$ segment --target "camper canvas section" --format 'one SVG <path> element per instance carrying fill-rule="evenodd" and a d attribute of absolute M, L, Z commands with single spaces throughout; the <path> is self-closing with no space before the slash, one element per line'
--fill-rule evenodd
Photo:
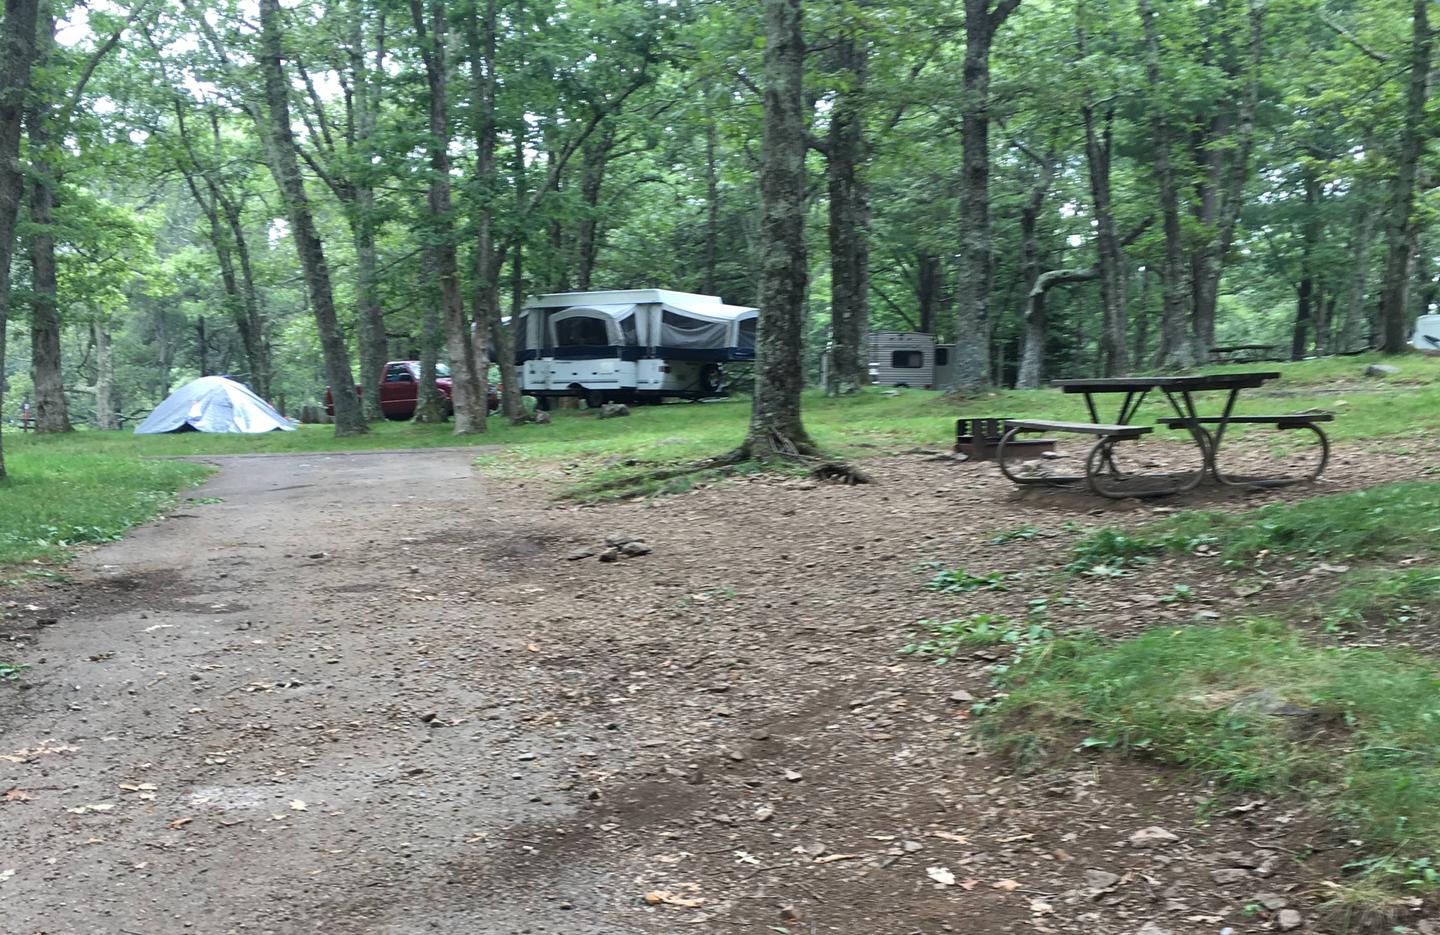
<path fill-rule="evenodd" d="M 619 291 L 543 295 L 528 302 L 517 324 L 517 363 L 521 368 L 524 393 L 541 397 L 578 396 L 596 404 L 611 400 L 632 401 L 670 397 L 699 398 L 721 395 L 721 363 L 753 360 L 758 309 L 726 305 L 717 297 L 662 290 L 625 290 Z"/>
<path fill-rule="evenodd" d="M 935 384 L 936 347 L 933 335 L 919 332 L 873 332 L 869 334 L 870 374 L 872 384 L 879 386 L 925 388 L 933 388 Z"/>
<path fill-rule="evenodd" d="M 1411 346 L 1423 353 L 1433 356 L 1440 356 L 1440 315 L 1422 315 L 1417 318 L 1411 341 Z"/>

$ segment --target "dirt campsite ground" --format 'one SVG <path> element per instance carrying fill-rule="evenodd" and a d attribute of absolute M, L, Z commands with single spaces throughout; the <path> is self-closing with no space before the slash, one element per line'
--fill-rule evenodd
<path fill-rule="evenodd" d="M 70 582 L 0 594 L 0 638 L 33 668 L 0 695 L 0 928 L 7 935 L 291 935 L 755 933 L 898 935 L 1011 932 L 1172 935 L 1326 928 L 1311 909 L 1324 869 L 1345 862 L 1344 837 L 1288 800 L 1214 798 L 1202 782 L 1145 764 L 1083 754 L 1022 776 L 975 739 L 970 701 L 987 697 L 995 651 L 942 665 L 899 654 L 921 619 L 987 610 L 1023 614 L 1028 598 L 1049 596 L 1056 629 L 1085 625 L 1113 633 L 1227 613 L 1280 592 L 1238 597 L 1232 579 L 1201 559 L 1162 561 L 1120 582 L 1054 576 L 1078 530 L 1099 523 L 1135 524 L 1168 507 L 1057 494 L 1019 496 L 991 468 L 914 453 L 873 459 L 874 486 L 836 487 L 785 477 L 738 478 L 668 498 L 584 508 L 555 499 L 551 480 L 496 481 L 472 469 L 473 451 L 218 458 L 219 473 L 166 518 L 80 560 Z M 1341 447 L 1325 490 L 1418 476 L 1438 454 L 1429 442 L 1397 457 Z M 965 596 L 927 592 L 928 566 L 1030 575 L 1012 592 Z M 1182 504 L 1233 508 L 1311 493 L 1299 488 L 1248 496 L 1193 493 Z M 642 539 L 650 552 L 605 563 L 590 554 L 610 536 Z M 1193 589 L 1192 603 L 1160 601 L 1177 582 Z M 1026 528 L 1035 536 L 994 543 L 999 532 Z"/>

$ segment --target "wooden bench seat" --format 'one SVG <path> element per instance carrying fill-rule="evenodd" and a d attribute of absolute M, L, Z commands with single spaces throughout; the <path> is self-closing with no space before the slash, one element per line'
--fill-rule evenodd
<path fill-rule="evenodd" d="M 1086 423 L 1078 423 L 1044 420 L 1012 420 L 1005 420 L 1005 427 L 1009 430 L 1046 432 L 1050 431 L 1113 437 L 1118 438 L 1137 438 L 1153 431 L 1153 427 L 1146 425 L 1129 425 Z"/>
<path fill-rule="evenodd" d="M 1200 418 L 1193 420 L 1196 424 L 1205 425 L 1219 424 L 1223 421 L 1229 424 L 1271 424 L 1279 427 L 1296 426 L 1304 426 L 1319 422 L 1329 422 L 1335 419 L 1334 413 L 1306 413 L 1275 415 L 1254 415 L 1232 416 L 1227 420 L 1216 418 Z M 1166 417 L 1159 420 L 1160 424 L 1170 428 L 1182 428 L 1189 424 L 1191 420 L 1178 417 Z"/>

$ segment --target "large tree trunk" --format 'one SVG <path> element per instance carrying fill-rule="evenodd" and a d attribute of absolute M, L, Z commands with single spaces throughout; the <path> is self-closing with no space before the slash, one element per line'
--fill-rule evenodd
<path fill-rule="evenodd" d="M 485 395 L 478 381 L 469 320 L 461 298 L 456 248 L 451 211 L 451 196 L 447 91 L 448 73 L 446 54 L 446 18 L 443 0 L 431 0 L 429 7 L 429 26 L 427 35 L 425 11 L 420 0 L 411 0 L 411 8 L 425 63 L 429 93 L 429 141 L 431 174 L 428 197 L 430 215 L 427 254 L 436 279 L 443 317 L 445 341 L 451 372 L 455 435 L 485 431 L 487 410 Z"/>
<path fill-rule="evenodd" d="M 1242 204 L 1245 183 L 1249 176 L 1264 47 L 1263 0 L 1248 0 L 1247 70 L 1231 140 L 1222 150 L 1212 139 L 1207 156 L 1214 164 L 1214 175 L 1219 179 L 1223 162 L 1222 153 L 1228 153 L 1229 164 L 1223 166 L 1223 185 L 1210 196 L 1213 203 L 1205 211 L 1209 236 L 1205 244 L 1197 252 L 1193 266 L 1194 331 L 1202 353 L 1214 344 L 1219 288 L 1226 258 L 1232 246 Z"/>
<path fill-rule="evenodd" d="M 1048 291 L 1058 286 L 1095 280 L 1101 275 L 1097 265 L 1084 269 L 1064 269 L 1048 271 L 1038 275 L 1028 294 L 1025 315 L 1027 327 L 1032 320 L 1044 321 L 1047 314 L 1045 305 Z M 1027 343 L 1016 384 L 1019 389 L 1035 389 L 1040 387 L 1041 353 L 1031 353 L 1031 345 Z M 1034 346 L 1043 347 L 1043 334 Z"/>
<path fill-rule="evenodd" d="M 349 217 L 356 256 L 355 282 L 356 331 L 360 376 L 362 413 L 368 422 L 384 419 L 379 389 L 388 355 L 384 315 L 379 301 L 376 245 L 375 194 L 369 174 L 363 168 L 349 173 Z M 379 107 L 379 89 L 373 86 L 366 45 L 366 11 L 360 0 L 354 0 L 348 13 L 350 33 L 348 55 L 351 78 L 352 152 L 366 161 L 373 156 L 371 141 L 374 135 Z M 377 39 L 376 71 L 383 69 L 383 40 Z M 375 31 L 383 35 L 383 16 Z"/>
<path fill-rule="evenodd" d="M 91 326 L 96 365 L 95 400 L 95 428 L 104 431 L 114 431 L 120 428 L 117 409 L 116 386 L 111 336 L 107 328 L 102 322 L 96 321 Z"/>
<path fill-rule="evenodd" d="M 814 451 L 801 419 L 803 316 L 808 273 L 805 235 L 805 131 L 807 120 L 803 82 L 805 46 L 801 27 L 802 13 L 801 0 L 765 0 L 764 99 L 764 125 L 760 175 L 761 199 L 761 271 L 755 390 L 751 422 L 741 452 L 749 458 L 764 459 Z"/>
<path fill-rule="evenodd" d="M 336 437 L 367 433 L 359 401 L 351 389 L 354 384 L 347 348 L 337 317 L 331 281 L 323 245 L 314 222 L 299 165 L 291 123 L 287 81 L 283 64 L 279 0 L 259 0 L 261 27 L 261 65 L 269 121 L 262 127 L 270 169 L 283 201 L 304 276 L 308 296 L 320 340 L 327 381 L 332 388 Z"/>
<path fill-rule="evenodd" d="M 1163 287 L 1160 362 L 1167 369 L 1186 368 L 1196 365 L 1203 359 L 1186 305 L 1187 290 L 1185 252 L 1180 216 L 1179 183 L 1172 162 L 1173 133 L 1169 116 L 1165 112 L 1165 89 L 1162 85 L 1160 68 L 1161 54 L 1155 13 L 1150 0 L 1137 0 L 1145 36 L 1145 67 L 1151 98 L 1149 105 L 1155 179 L 1158 185 L 1165 244 L 1161 272 Z"/>
<path fill-rule="evenodd" d="M 64 390 L 53 213 L 58 170 L 52 145 L 52 106 L 42 94 L 27 116 L 31 172 L 30 200 L 31 318 L 31 370 L 35 408 L 35 431 L 43 433 L 72 432 Z M 38 42 L 40 59 L 48 64 L 54 48 L 55 21 L 52 13 L 45 9 L 40 15 Z"/>
<path fill-rule="evenodd" d="M 701 292 L 714 295 L 717 289 L 717 263 L 719 244 L 719 175 L 717 159 L 718 132 L 713 118 L 707 114 L 705 125 L 705 166 L 706 200 L 703 253 L 703 278 Z"/>
<path fill-rule="evenodd" d="M 1300 279 L 1297 290 L 1297 310 L 1293 329 L 1290 355 L 1292 360 L 1304 359 L 1308 350 L 1312 331 L 1318 341 L 1320 328 L 1320 307 L 1323 297 L 1318 285 L 1317 253 L 1322 235 L 1321 196 L 1320 181 L 1308 166 L 1303 179 L 1306 212 L 1302 230 L 1302 242 L 1300 262 Z"/>
<path fill-rule="evenodd" d="M 580 191 L 583 207 L 578 226 L 576 290 L 589 291 L 592 287 L 592 280 L 604 231 L 601 221 L 600 201 L 609 160 L 614 144 L 614 128 L 609 122 L 597 136 L 583 147 L 580 177 Z"/>
<path fill-rule="evenodd" d="M 476 373 L 488 413 L 488 386 L 491 342 L 496 343 L 496 357 L 504 357 L 506 352 L 502 347 L 506 335 L 500 312 L 500 261 L 494 230 L 495 190 L 498 186 L 496 101 L 498 88 L 496 69 L 498 17 L 497 0 L 472 0 L 464 20 L 467 49 L 470 60 L 472 129 L 476 144 L 475 179 L 476 184 L 475 241 L 473 253 L 472 316 L 475 326 L 472 342 Z M 502 388 L 519 400 L 521 386 L 505 383 L 502 376 Z M 513 348 L 509 353 L 510 368 L 514 368 Z"/>
<path fill-rule="evenodd" d="M 960 236 L 957 325 L 954 356 L 957 390 L 971 390 L 990 385 L 990 341 L 992 326 L 990 304 L 993 252 L 989 212 L 989 57 L 995 33 L 1018 4 L 1019 0 L 1003 0 L 992 13 L 988 0 L 965 0 L 965 22 L 966 44 L 962 74 L 964 101 L 962 120 L 962 182 L 960 204 Z"/>
<path fill-rule="evenodd" d="M 19 146 L 36 42 L 37 0 L 4 0 L 4 18 L 0 22 L 0 363 L 5 360 L 6 330 L 11 281 L 11 269 L 20 201 L 23 193 L 23 176 L 19 162 Z M 3 412 L 5 381 L 0 373 L 0 412 Z M 0 479 L 6 475 L 2 448 L 0 448 Z"/>
<path fill-rule="evenodd" d="M 1426 140 L 1425 112 L 1429 91 L 1433 37 L 1428 21 L 1428 0 L 1413 0 L 1411 52 L 1405 114 L 1387 216 L 1387 255 L 1382 282 L 1378 319 L 1381 349 L 1388 354 L 1399 354 L 1407 349 L 1408 301 L 1413 256 L 1411 246 L 1416 183 L 1420 156 Z"/>
<path fill-rule="evenodd" d="M 918 329 L 924 333 L 936 333 L 935 326 L 941 306 L 944 300 L 943 292 L 944 284 L 944 266 L 940 256 L 928 253 L 920 253 L 916 259 L 916 298 L 918 309 Z"/>
<path fill-rule="evenodd" d="M 1087 168 L 1096 228 L 1096 246 L 1102 316 L 1099 345 L 1102 376 L 1114 376 L 1128 369 L 1126 341 L 1126 298 L 1123 278 L 1122 255 L 1116 229 L 1111 196 L 1112 112 L 1106 111 L 1103 129 L 1097 129 L 1094 108 L 1087 102 L 1082 108 L 1086 145 Z"/>
<path fill-rule="evenodd" d="M 220 198 L 221 209 L 228 227 L 240 274 L 239 286 L 243 307 L 245 326 L 240 330 L 251 373 L 251 388 L 266 401 L 272 400 L 274 370 L 266 317 L 262 309 L 255 281 L 249 248 L 238 204 L 227 198 Z"/>
<path fill-rule="evenodd" d="M 831 395 L 854 393 L 868 382 L 869 370 L 865 347 L 869 316 L 868 300 L 869 284 L 869 208 L 867 187 L 863 177 L 866 143 L 864 136 L 863 107 L 867 74 L 867 55 L 864 40 L 849 34 L 836 41 L 836 63 L 845 80 L 845 88 L 833 104 L 826 147 L 829 200 L 829 236 L 832 300 L 832 355 L 826 390 Z"/>
<path fill-rule="evenodd" d="M 1021 240 L 1021 281 L 1037 285 L 1040 278 L 1041 263 L 1038 239 L 1038 221 L 1058 164 L 1058 155 L 1052 150 L 1040 159 L 1039 173 L 1021 210 L 1020 218 Z M 1041 382 L 1048 325 L 1043 292 L 1037 297 L 1032 289 L 1023 316 L 1024 330 L 1016 381 L 1018 388 L 1038 388 Z"/>

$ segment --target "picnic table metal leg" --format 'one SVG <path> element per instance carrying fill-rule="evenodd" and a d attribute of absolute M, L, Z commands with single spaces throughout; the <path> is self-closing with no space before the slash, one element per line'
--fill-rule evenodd
<path fill-rule="evenodd" d="M 1213 474 L 1218 482 L 1226 486 L 1257 489 L 1284 487 L 1299 483 L 1314 481 L 1324 474 L 1330 455 L 1330 445 L 1327 434 L 1317 425 L 1312 422 L 1293 425 L 1280 425 L 1276 426 L 1279 431 L 1308 430 L 1315 434 L 1320 453 L 1317 465 L 1304 475 L 1291 477 L 1231 478 L 1220 469 L 1217 456 L 1213 468 Z"/>
<path fill-rule="evenodd" d="M 1015 440 L 1021 429 L 1011 428 L 1002 435 L 996 448 L 996 462 L 1003 476 L 1014 483 L 1023 486 L 1030 485 L 1065 486 L 1084 479 L 1082 477 L 1068 476 L 1026 476 L 1013 473 L 1010 469 L 1006 456 L 1006 447 Z"/>
<path fill-rule="evenodd" d="M 1172 479 L 1174 475 L 1128 475 L 1117 467 L 1114 457 L 1114 448 L 1122 440 L 1106 435 L 1093 447 L 1086 460 L 1085 477 L 1088 488 L 1097 495 L 1111 499 L 1145 498 L 1171 495 L 1191 490 L 1199 484 L 1205 473 L 1203 463 L 1200 469 L 1167 485 L 1153 488 L 1142 487 L 1137 483 L 1148 477 Z"/>

